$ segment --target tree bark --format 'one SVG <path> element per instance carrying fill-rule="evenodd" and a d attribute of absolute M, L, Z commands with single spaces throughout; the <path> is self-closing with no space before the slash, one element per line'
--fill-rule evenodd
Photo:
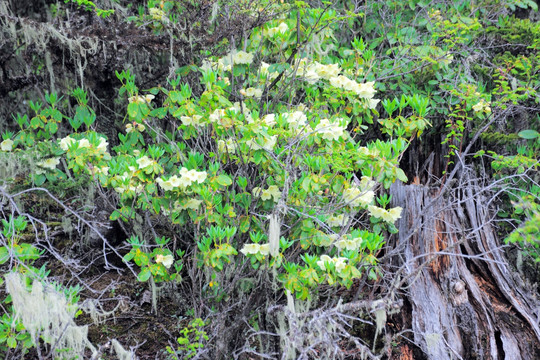
<path fill-rule="evenodd" d="M 437 190 L 421 185 L 406 185 L 399 183 L 392 185 L 393 205 L 403 207 L 402 217 L 398 222 L 399 234 L 388 243 L 395 250 L 391 254 L 393 264 L 400 267 L 394 286 L 405 290 L 404 295 L 409 304 L 410 313 L 402 319 L 402 328 L 413 330 L 414 344 L 421 349 L 427 359 L 540 359 L 539 302 L 531 297 L 505 258 L 489 212 L 487 194 L 467 175 L 462 177 L 461 185 L 449 195 L 442 196 Z"/>

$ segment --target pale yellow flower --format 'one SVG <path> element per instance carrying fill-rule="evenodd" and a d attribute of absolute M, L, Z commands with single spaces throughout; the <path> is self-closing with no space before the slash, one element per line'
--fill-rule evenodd
<path fill-rule="evenodd" d="M 261 119 L 263 123 L 264 123 L 268 126 L 272 126 L 276 124 L 275 115 L 276 114 L 267 114 Z"/>
<path fill-rule="evenodd" d="M 129 97 L 128 99 L 129 103 L 139 103 L 137 104 L 146 103 L 150 103 L 155 97 L 154 95 L 148 94 L 150 95 L 141 96 L 141 95 Z"/>
<path fill-rule="evenodd" d="M 181 185 L 181 180 L 176 175 L 172 175 L 168 180 L 164 180 L 161 178 L 157 178 L 156 181 L 164 191 L 169 191 Z"/>
<path fill-rule="evenodd" d="M 373 201 L 375 195 L 373 191 L 369 190 L 362 190 L 356 187 L 350 187 L 344 191 L 343 196 L 344 200 L 350 205 L 354 207 L 362 206 L 365 207 Z"/>
<path fill-rule="evenodd" d="M 81 148 L 90 148 L 91 146 L 90 142 L 86 139 L 82 138 L 84 139 L 79 140 L 78 143 L 78 147 Z"/>
<path fill-rule="evenodd" d="M 266 189 L 262 189 L 258 187 L 253 188 L 253 195 L 257 197 L 261 197 L 262 200 L 268 200 L 273 199 L 274 202 L 277 202 L 281 197 L 281 193 L 279 189 L 276 185 L 271 185 Z"/>
<path fill-rule="evenodd" d="M 252 243 L 254 244 L 245 244 L 243 248 L 239 251 L 241 252 L 245 255 L 252 254 L 256 254 L 260 251 L 260 247 L 262 247 L 258 244 Z"/>
<path fill-rule="evenodd" d="M 218 140 L 218 151 L 222 153 L 228 152 L 227 153 L 233 154 L 236 152 L 236 148 L 237 146 L 233 139 L 230 138 L 225 141 L 223 140 Z"/>
<path fill-rule="evenodd" d="M 296 111 L 292 113 L 287 113 L 283 114 L 283 115 L 290 126 L 291 127 L 297 129 L 303 127 L 307 124 L 307 118 L 305 114 L 301 111 Z"/>
<path fill-rule="evenodd" d="M 174 257 L 171 255 L 166 255 L 158 254 L 156 257 L 156 263 L 160 263 L 164 265 L 166 268 L 170 268 L 174 261 Z"/>
<path fill-rule="evenodd" d="M 107 152 L 107 147 L 109 143 L 107 142 L 105 138 L 101 137 L 100 136 L 100 141 L 96 149 L 99 151 L 97 152 L 103 153 Z"/>
<path fill-rule="evenodd" d="M 333 215 L 329 217 L 326 221 L 327 224 L 332 227 L 338 227 L 346 225 L 346 224 L 348 220 L 348 216 L 344 214 L 341 214 L 337 215 Z"/>
<path fill-rule="evenodd" d="M 10 139 L 6 139 L 0 143 L 0 149 L 3 151 L 9 152 L 12 151 L 13 147 L 13 143 L 15 143 Z"/>
<path fill-rule="evenodd" d="M 316 63 L 314 69 L 315 72 L 322 78 L 329 80 L 332 78 L 337 77 L 341 71 L 341 70 L 338 64 L 331 64 L 325 65 L 318 63 Z"/>
<path fill-rule="evenodd" d="M 77 142 L 77 140 L 69 136 L 66 137 L 60 140 L 60 144 L 59 144 L 62 150 L 67 151 L 72 144 L 76 142 Z"/>
<path fill-rule="evenodd" d="M 354 88 L 355 93 L 360 97 L 362 98 L 369 99 L 373 98 L 374 95 L 376 91 L 374 88 L 374 82 L 368 82 L 363 84 L 357 84 L 359 85 Z"/>
<path fill-rule="evenodd" d="M 321 270 L 326 271 L 325 263 L 329 263 L 333 261 L 332 260 L 328 255 L 322 255 L 319 261 L 317 261 L 317 264 Z"/>
<path fill-rule="evenodd" d="M 262 95 L 262 89 L 260 89 L 251 87 L 246 89 L 243 95 L 247 97 L 251 97 L 260 98 Z"/>
<path fill-rule="evenodd" d="M 195 199 L 189 199 L 184 205 L 179 208 L 184 209 L 188 209 L 197 210 L 202 202 L 201 200 Z"/>
<path fill-rule="evenodd" d="M 136 160 L 137 164 L 139 165 L 139 169 L 144 169 L 148 167 L 153 166 L 155 162 L 153 159 L 148 158 L 146 155 Z"/>
<path fill-rule="evenodd" d="M 401 216 L 402 208 L 400 207 L 393 208 L 389 210 L 388 210 L 374 206 L 368 206 L 368 212 L 369 210 L 371 216 L 375 216 L 374 217 L 383 219 L 385 222 L 394 224 L 393 223 L 398 219 L 402 217 Z"/>
<path fill-rule="evenodd" d="M 59 158 L 50 158 L 43 161 L 37 163 L 38 166 L 49 169 L 54 170 L 56 167 L 60 162 Z"/>
<path fill-rule="evenodd" d="M 316 127 L 314 131 L 321 133 L 323 139 L 330 140 L 330 141 L 334 140 L 338 140 L 345 135 L 345 127 L 340 126 L 337 122 L 332 122 L 328 119 L 322 119 Z"/>
<path fill-rule="evenodd" d="M 234 64 L 250 64 L 253 62 L 254 56 L 253 54 L 245 52 L 246 51 L 239 51 L 234 54 L 233 59 Z"/>
<path fill-rule="evenodd" d="M 336 245 L 339 249 L 351 250 L 355 250 L 359 247 L 361 239 L 357 238 L 353 239 L 343 239 L 337 242 Z"/>
<path fill-rule="evenodd" d="M 142 132 L 145 130 L 145 126 L 143 124 L 133 123 L 128 123 L 126 126 L 126 133 L 130 133 L 136 131 Z"/>

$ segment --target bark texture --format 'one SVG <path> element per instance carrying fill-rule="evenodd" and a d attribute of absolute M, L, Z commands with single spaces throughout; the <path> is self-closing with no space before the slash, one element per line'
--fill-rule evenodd
<path fill-rule="evenodd" d="M 539 302 L 528 295 L 529 293 L 506 260 L 489 211 L 487 194 L 473 181 L 465 175 L 460 186 L 448 195 L 438 194 L 439 190 L 418 184 L 406 185 L 398 182 L 392 186 L 393 206 L 400 206 L 404 209 L 399 224 L 399 234 L 390 245 L 395 248 L 394 265 L 401 266 L 395 284 L 405 290 L 405 296 L 410 304 L 411 314 L 403 317 L 403 327 L 412 329 L 414 342 L 429 359 L 539 359 L 540 355 Z"/>

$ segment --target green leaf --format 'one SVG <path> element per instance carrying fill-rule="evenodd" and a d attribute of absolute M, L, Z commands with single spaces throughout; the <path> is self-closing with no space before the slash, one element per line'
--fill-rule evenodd
<path fill-rule="evenodd" d="M 114 221 L 120 218 L 121 215 L 119 211 L 118 210 L 114 210 L 111 214 L 110 216 L 110 220 L 113 221 Z"/>
<path fill-rule="evenodd" d="M 137 277 L 138 281 L 143 282 L 147 281 L 150 278 L 151 274 L 150 270 L 147 267 L 143 269 L 142 270 Z"/>
<path fill-rule="evenodd" d="M 524 130 L 518 133 L 518 136 L 525 139 L 534 139 L 540 137 L 540 133 L 535 130 L 529 129 L 528 130 Z"/>
<path fill-rule="evenodd" d="M 132 260 L 135 254 L 135 252 L 133 251 L 131 251 L 123 257 L 123 260 L 126 262 L 128 262 Z"/>
<path fill-rule="evenodd" d="M 9 253 L 8 249 L 4 246 L 2 247 L 0 247 L 0 265 L 5 263 L 9 258 Z"/>
<path fill-rule="evenodd" d="M 405 183 L 409 180 L 408 179 L 406 175 L 402 169 L 398 168 L 396 172 L 396 175 L 399 180 Z"/>
<path fill-rule="evenodd" d="M 16 339 L 13 337 L 9 337 L 7 340 L 7 345 L 11 348 L 16 348 L 17 346 Z"/>
<path fill-rule="evenodd" d="M 224 186 L 228 186 L 232 184 L 232 180 L 229 176 L 224 174 L 220 174 L 217 178 L 217 182 L 221 185 Z"/>

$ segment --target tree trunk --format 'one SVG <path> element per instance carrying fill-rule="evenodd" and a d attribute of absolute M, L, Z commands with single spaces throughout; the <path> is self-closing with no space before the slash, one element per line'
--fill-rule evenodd
<path fill-rule="evenodd" d="M 412 329 L 414 344 L 421 349 L 427 359 L 540 359 L 539 302 L 531 298 L 520 280 L 516 278 L 505 258 L 489 212 L 487 194 L 466 175 L 460 186 L 448 195 L 438 194 L 438 190 L 421 185 L 404 185 L 398 182 L 392 186 L 393 206 L 401 206 L 404 210 L 398 224 L 399 234 L 388 242 L 393 251 L 390 257 L 400 269 L 394 281 L 396 288 L 405 289 L 404 297 L 408 300 L 410 313 L 402 315 L 402 329 Z M 409 351 L 408 344 L 401 349 Z"/>

